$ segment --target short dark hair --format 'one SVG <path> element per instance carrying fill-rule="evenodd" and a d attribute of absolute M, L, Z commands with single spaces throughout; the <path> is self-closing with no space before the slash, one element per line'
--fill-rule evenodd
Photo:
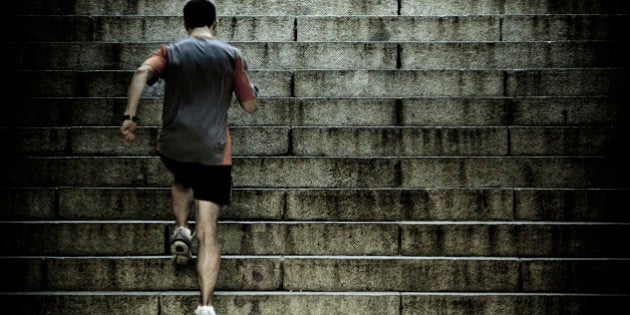
<path fill-rule="evenodd" d="M 211 1 L 207 0 L 189 0 L 185 5 L 183 10 L 184 16 L 184 22 L 188 28 L 193 28 L 206 26 L 211 27 L 216 20 L 216 7 Z"/>

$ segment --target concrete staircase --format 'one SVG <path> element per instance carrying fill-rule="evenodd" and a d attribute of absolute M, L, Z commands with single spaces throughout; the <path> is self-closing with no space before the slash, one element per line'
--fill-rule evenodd
<path fill-rule="evenodd" d="M 260 111 L 252 117 L 235 106 L 230 116 L 234 147 L 234 204 L 224 211 L 220 228 L 223 257 L 215 304 L 220 314 L 608 314 L 626 308 L 630 295 L 630 230 L 628 138 L 628 50 L 621 45 L 627 38 L 629 5 L 623 0 L 536 0 L 385 0 L 219 1 L 219 36 L 242 49 L 263 96 Z M 9 40 L 7 96 L 0 117 L 0 138 L 8 149 L 0 164 L 1 313 L 19 314 L 191 314 L 198 298 L 195 268 L 174 266 L 167 253 L 172 226 L 169 193 L 170 178 L 153 151 L 160 122 L 162 85 L 150 88 L 140 106 L 141 128 L 136 144 L 125 144 L 117 133 L 132 72 L 158 45 L 185 37 L 180 14 L 184 0 L 144 0 L 23 0 L 16 3 Z"/>

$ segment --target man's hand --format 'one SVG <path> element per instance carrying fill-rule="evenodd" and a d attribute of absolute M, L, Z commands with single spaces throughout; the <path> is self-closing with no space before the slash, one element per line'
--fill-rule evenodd
<path fill-rule="evenodd" d="M 135 135 L 134 133 L 136 129 L 137 123 L 129 119 L 125 120 L 124 120 L 121 126 L 120 131 L 124 139 L 128 141 L 134 141 L 135 139 Z"/>

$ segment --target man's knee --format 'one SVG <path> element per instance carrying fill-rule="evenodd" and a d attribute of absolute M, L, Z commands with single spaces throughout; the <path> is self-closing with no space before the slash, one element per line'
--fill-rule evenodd
<path fill-rule="evenodd" d="M 197 200 L 196 204 L 197 208 L 196 215 L 196 222 L 197 236 L 200 242 L 207 241 L 212 241 L 216 239 L 218 221 L 221 209 L 221 206 L 211 202 L 207 201 Z"/>
<path fill-rule="evenodd" d="M 214 241 L 217 236 L 217 222 L 215 221 L 204 220 L 200 221 L 198 220 L 196 223 L 196 236 L 200 242 L 209 241 Z"/>
<path fill-rule="evenodd" d="M 218 240 L 216 232 L 207 232 L 203 233 L 197 233 L 197 237 L 199 244 L 200 247 L 205 247 L 209 246 L 218 245 Z"/>

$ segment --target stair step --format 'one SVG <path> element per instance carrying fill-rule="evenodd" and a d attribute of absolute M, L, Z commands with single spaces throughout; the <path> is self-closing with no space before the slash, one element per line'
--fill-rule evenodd
<path fill-rule="evenodd" d="M 627 259 L 608 259 L 586 258 L 582 259 L 457 257 L 404 257 L 310 256 L 223 256 L 221 264 L 222 271 L 219 275 L 217 290 L 301 291 L 332 291 L 336 292 L 357 291 L 378 292 L 387 291 L 402 292 L 409 291 L 432 292 L 454 291 L 469 292 L 530 292 L 603 293 L 629 294 L 626 279 L 630 278 Z M 79 291 L 197 290 L 197 278 L 194 266 L 177 267 L 170 261 L 170 257 L 74 258 L 66 257 L 18 258 L 0 258 L 3 272 L 12 271 L 11 276 L 20 278 L 25 281 L 2 282 L 1 291 Z"/>
<path fill-rule="evenodd" d="M 350 224 L 292 223 L 224 223 L 219 225 L 219 237 L 221 245 L 221 252 L 225 255 L 320 255 L 324 254 L 345 255 L 398 255 L 398 226 L 393 224 Z M 13 239 L 6 242 L 5 253 L 9 255 L 52 255 L 75 256 L 88 255 L 92 256 L 161 255 L 169 255 L 168 248 L 169 238 L 172 233 L 172 222 L 141 223 L 109 222 L 75 223 L 66 221 L 54 223 L 0 223 L 3 228 L 2 236 Z M 196 240 L 194 246 L 194 253 L 198 253 Z M 83 237 L 76 238 L 77 234 Z"/>
<path fill-rule="evenodd" d="M 624 128 L 598 127 L 520 127 L 452 128 L 448 127 L 430 128 L 397 128 L 376 127 L 372 128 L 291 128 L 292 156 L 368 156 L 373 157 L 396 156 L 415 156 L 508 155 L 552 155 L 621 155 L 625 153 L 624 142 L 627 138 L 628 131 Z"/>
<path fill-rule="evenodd" d="M 159 293 L 152 292 L 143 295 L 128 293 L 125 295 L 113 293 L 105 294 L 99 294 L 95 292 L 77 293 L 69 293 L 61 294 L 53 292 L 43 293 L 12 293 L 6 294 L 0 293 L 0 302 L 8 306 L 4 308 L 11 314 L 36 314 L 44 312 L 48 314 L 85 314 L 85 312 L 96 315 L 121 314 L 137 315 L 158 314 L 160 307 L 160 300 Z M 190 304 L 194 305 L 186 314 L 192 313 L 197 304 Z M 160 314 L 167 314 L 163 312 Z"/>
<path fill-rule="evenodd" d="M 319 259 L 307 258 L 295 259 L 285 258 L 283 265 L 284 269 L 283 288 L 290 290 L 339 291 L 460 291 L 493 292 L 594 292 L 602 293 L 611 292 L 628 293 L 625 282 L 629 275 L 627 269 L 629 261 L 624 259 L 618 260 L 568 259 L 493 259 L 489 258 L 469 259 L 438 259 L 434 258 L 420 259 L 415 258 L 399 259 L 395 258 L 383 259 L 361 259 L 353 258 L 343 259 L 329 257 Z"/>
<path fill-rule="evenodd" d="M 401 14 L 406 15 L 452 15 L 475 14 L 572 14 L 582 14 L 605 13 L 617 14 L 630 12 L 629 7 L 625 1 L 621 0 L 614 0 L 605 2 L 590 0 L 579 0 L 559 3 L 553 0 L 532 1 L 528 0 L 514 0 L 510 1 L 496 0 L 487 0 L 469 1 L 451 0 L 441 1 L 439 5 L 430 0 L 401 0 Z"/>
<path fill-rule="evenodd" d="M 113 127 L 107 128 L 57 128 L 53 129 L 47 128 L 13 130 L 7 129 L 0 129 L 0 139 L 5 140 L 14 139 L 16 147 L 8 150 L 20 154 L 35 155 L 154 155 L 156 151 L 156 141 L 158 133 L 158 128 L 139 128 L 136 132 L 137 138 L 132 144 L 122 140 L 119 128 Z M 231 128 L 230 133 L 234 144 L 232 152 L 236 155 L 284 155 L 288 153 L 289 127 L 241 128 Z"/>
<path fill-rule="evenodd" d="M 267 0 L 263 2 L 254 0 L 226 1 L 216 0 L 217 13 L 221 15 L 360 15 L 396 15 L 398 10 L 398 0 L 373 0 L 358 2 L 351 0 L 305 0 L 288 2 L 281 0 Z M 52 4 L 44 4 L 36 0 L 20 2 L 15 9 L 19 14 L 33 14 L 56 15 L 60 14 L 93 15 L 181 15 L 185 1 L 143 0 L 133 2 L 123 1 L 107 1 L 97 0 L 81 1 L 73 0 L 61 2 L 57 1 Z"/>
<path fill-rule="evenodd" d="M 65 15 L 37 16 L 28 15 L 15 17 L 16 28 L 24 30 L 22 32 L 14 33 L 9 37 L 8 41 L 27 42 L 52 42 L 99 41 L 125 42 L 130 41 L 175 41 L 187 37 L 182 16 L 69 16 Z M 226 40 L 257 41 L 294 41 L 294 26 L 295 16 L 233 16 L 231 17 L 218 17 L 218 37 Z"/>
<path fill-rule="evenodd" d="M 0 287 L 0 291 L 34 290 L 73 291 L 79 290 L 88 291 L 123 291 L 146 290 L 156 291 L 171 290 L 198 290 L 197 272 L 194 264 L 182 266 L 174 264 L 169 256 L 143 256 L 141 257 L 113 257 L 101 258 L 95 257 L 73 258 L 68 257 L 24 258 L 0 258 L 0 266 L 2 266 L 3 276 L 8 279 L 19 279 L 23 281 L 3 282 Z M 278 257 L 224 257 L 221 261 L 221 272 L 218 279 L 217 290 L 260 290 L 273 291 L 281 288 L 282 274 L 281 266 L 282 260 Z"/>
<path fill-rule="evenodd" d="M 5 207 L 0 214 L 0 218 L 17 220 L 42 219 L 57 219 L 102 220 L 172 220 L 170 189 L 149 188 L 131 189 L 127 188 L 123 189 L 107 188 L 100 189 L 67 188 L 53 189 L 43 188 L 39 189 L 0 189 L 0 201 Z M 223 219 L 236 219 L 279 220 L 283 218 L 284 198 L 284 190 L 266 190 L 234 189 L 232 197 L 232 205 L 221 213 Z M 193 212 L 190 217 L 195 217 Z"/>
<path fill-rule="evenodd" d="M 600 67 L 628 67 L 628 62 L 625 57 L 628 53 L 620 42 L 608 41 L 563 41 L 541 42 L 402 42 L 400 54 L 402 69 L 518 69 L 541 68 L 577 68 Z"/>
<path fill-rule="evenodd" d="M 601 127 L 597 127 L 577 127 L 559 128 L 551 127 L 545 128 L 513 127 L 509 129 L 510 154 L 515 155 L 604 155 L 608 156 L 629 154 L 622 143 L 627 143 L 628 135 L 628 130 L 625 128 L 617 128 Z"/>
<path fill-rule="evenodd" d="M 625 34 L 621 31 L 627 27 L 627 15 L 465 15 L 461 16 L 258 16 L 235 16 L 218 18 L 217 37 L 231 41 L 388 41 L 550 41 L 573 40 L 625 40 Z M 126 41 L 175 41 L 187 36 L 180 16 L 17 16 L 15 23 L 23 32 L 9 34 L 8 41 L 29 42 L 92 41 L 121 42 Z"/>
<path fill-rule="evenodd" d="M 331 128 L 319 127 L 315 128 L 263 127 L 232 127 L 233 155 L 279 156 L 289 154 L 295 156 L 362 156 L 381 157 L 385 156 L 492 155 L 503 155 L 507 153 L 508 129 L 503 127 L 429 128 L 401 128 L 384 126 L 367 128 Z M 19 155 L 154 155 L 158 128 L 141 128 L 136 131 L 137 138 L 132 145 L 123 141 L 118 127 L 106 128 L 52 128 L 0 129 L 0 140 L 13 144 L 8 147 L 8 152 Z M 596 146 L 586 153 L 606 153 L 605 148 L 616 143 L 615 136 L 621 132 L 608 129 L 608 134 L 601 128 L 598 140 L 608 140 L 604 147 L 598 151 Z M 575 144 L 581 138 L 579 134 L 572 135 L 571 129 L 562 133 L 569 137 L 565 146 Z M 541 141 L 537 142 L 536 138 L 527 140 L 527 145 L 535 145 L 539 147 L 545 143 Z M 594 132 L 598 130 L 584 129 L 582 133 Z M 516 138 L 511 141 L 526 141 Z M 554 136 L 560 132 L 549 135 Z"/>
<path fill-rule="evenodd" d="M 542 97 L 493 98 L 439 97 L 398 98 L 275 98 L 261 97 L 260 110 L 254 115 L 249 115 L 235 104 L 230 112 L 230 125 L 237 126 L 391 126 L 456 126 L 545 125 L 627 125 L 630 121 L 630 112 L 624 98 L 600 96 L 580 97 Z M 120 114 L 125 110 L 126 98 L 73 98 L 34 98 L 10 99 L 12 106 L 2 109 L 4 114 L 0 116 L 0 125 L 10 127 L 69 126 L 120 126 Z M 145 98 L 140 101 L 139 110 L 141 117 L 140 126 L 161 126 L 162 98 Z"/>
<path fill-rule="evenodd" d="M 67 97 L 122 97 L 126 95 L 130 81 L 133 75 L 133 71 L 14 71 L 15 79 L 10 87 L 14 92 L 13 96 L 20 97 L 38 96 Z M 256 71 L 249 74 L 253 82 L 265 82 L 261 87 L 261 95 L 268 96 L 291 96 L 291 72 L 285 71 Z M 161 82 L 145 89 L 144 96 L 163 96 L 163 80 Z"/>
<path fill-rule="evenodd" d="M 262 96 L 331 97 L 396 97 L 449 96 L 568 96 L 627 95 L 624 83 L 628 80 L 628 72 L 623 69 L 615 68 L 587 69 L 540 69 L 503 71 L 497 70 L 310 70 L 282 71 L 251 71 L 251 80 L 260 85 Z M 8 87 L 12 97 L 122 97 L 126 95 L 132 75 L 132 71 L 9 71 L 13 78 Z M 163 96 L 163 83 L 145 89 L 144 96 Z"/>
<path fill-rule="evenodd" d="M 372 71 L 295 71 L 295 96 L 316 97 L 351 96 L 357 97 L 368 96 L 401 96 L 405 97 L 418 96 L 492 96 L 589 95 L 624 94 L 621 83 L 627 81 L 627 72 L 620 69 L 543 69 L 541 70 L 488 71 L 458 70 Z"/>
<path fill-rule="evenodd" d="M 318 292 L 269 292 L 217 291 L 213 299 L 216 309 L 226 314 L 337 314 L 419 314 L 460 314 L 474 309 L 476 314 L 518 313 L 537 314 L 556 314 L 570 310 L 576 313 L 615 313 L 625 305 L 626 295 L 586 294 L 504 293 L 472 293 L 454 292 L 442 293 L 340 292 L 336 293 Z M 19 292 L 6 294 L 0 293 L 0 301 L 8 305 L 12 314 L 35 314 L 42 311 L 41 306 L 45 305 L 46 311 L 50 314 L 83 314 L 87 308 L 93 315 L 123 314 L 135 315 L 156 314 L 175 315 L 192 313 L 198 302 L 199 297 L 197 292 L 185 292 L 179 291 L 157 292 L 146 291 L 122 293 L 114 292 L 40 292 L 35 293 Z"/>
<path fill-rule="evenodd" d="M 221 251 L 224 255 L 310 255 L 397 256 L 417 256 L 568 257 L 630 257 L 630 249 L 615 240 L 630 238 L 629 224 L 567 223 L 494 222 L 490 223 L 468 222 L 453 223 L 436 221 L 430 222 L 362 222 L 350 223 L 326 222 L 259 222 L 221 221 L 218 229 Z M 83 256 L 168 255 L 169 238 L 172 233 L 173 226 L 172 222 L 102 221 L 90 222 L 53 221 L 49 222 L 12 222 L 0 223 L 0 234 L 5 241 L 4 254 L 9 256 L 34 255 Z M 197 244 L 195 240 L 193 253 L 198 253 Z"/>
<path fill-rule="evenodd" d="M 529 221 L 555 221 L 630 222 L 630 215 L 623 205 L 629 190 L 619 189 L 432 189 L 234 189 L 232 204 L 222 212 L 222 220 L 308 220 L 353 221 L 441 220 L 500 221 L 520 220 Z M 0 203 L 5 206 L 0 216 L 4 220 L 172 220 L 170 193 L 169 188 L 14 188 L 0 189 Z"/>
<path fill-rule="evenodd" d="M 629 65 L 626 56 L 628 51 L 621 42 L 609 41 L 571 41 L 569 42 L 405 42 L 400 44 L 377 42 L 319 42 L 315 43 L 295 42 L 233 42 L 229 43 L 241 50 L 246 58 L 250 69 L 275 70 L 318 69 L 397 69 L 398 45 L 400 46 L 400 65 L 402 69 L 512 69 L 547 68 L 623 67 Z M 10 59 L 15 61 L 9 66 L 13 69 L 26 70 L 31 69 L 54 70 L 135 70 L 151 53 L 159 47 L 159 43 L 86 43 L 9 43 Z"/>
<path fill-rule="evenodd" d="M 625 1 L 621 0 L 598 1 L 588 0 L 573 1 L 559 4 L 552 0 L 538 1 L 534 2 L 526 0 L 511 1 L 497 0 L 485 0 L 470 2 L 464 2 L 457 0 L 442 1 L 439 6 L 430 0 L 409 0 L 365 1 L 360 3 L 350 0 L 303 0 L 296 2 L 288 2 L 280 0 L 268 0 L 264 2 L 253 0 L 227 1 L 216 0 L 218 14 L 229 15 L 250 15 L 254 14 L 277 15 L 395 15 L 399 13 L 403 15 L 440 15 L 495 14 L 549 14 L 630 13 L 630 9 Z M 74 14 L 79 15 L 86 14 L 101 15 L 105 14 L 122 15 L 180 15 L 183 7 L 183 1 L 138 1 L 134 2 L 116 1 L 57 1 L 45 5 L 39 0 L 21 1 L 10 9 L 19 14 L 41 14 L 45 15 Z"/>
<path fill-rule="evenodd" d="M 623 15 L 564 15 L 474 15 L 452 16 L 427 16 L 357 17 L 297 16 L 297 41 L 402 41 L 552 41 L 575 40 L 624 40 L 625 35 L 621 30 L 627 28 L 627 16 Z"/>
<path fill-rule="evenodd" d="M 310 43 L 288 42 L 229 42 L 241 50 L 247 61 L 249 69 L 274 70 L 317 69 L 397 69 L 397 45 L 393 43 L 363 42 L 332 42 Z M 85 43 L 12 43 L 8 45 L 14 54 L 12 58 L 16 63 L 11 66 L 15 69 L 78 70 L 132 70 L 138 68 L 152 52 L 160 47 L 160 43 Z"/>
<path fill-rule="evenodd" d="M 363 156 L 376 157 L 403 156 L 500 156 L 510 154 L 515 156 L 526 155 L 554 155 L 575 156 L 598 155 L 625 155 L 626 151 L 624 145 L 629 130 L 621 127 L 436 127 L 384 127 L 232 127 L 233 155 L 252 156 L 318 156 L 351 157 Z M 123 141 L 118 127 L 96 128 L 78 127 L 74 128 L 50 128 L 0 129 L 0 141 L 10 144 L 7 151 L 13 156 L 32 155 L 60 156 L 67 155 L 78 156 L 155 155 L 158 128 L 140 128 L 136 131 L 137 139 L 131 144 Z"/>
<path fill-rule="evenodd" d="M 556 187 L 573 188 L 629 188 L 630 184 L 627 177 L 618 175 L 630 171 L 625 158 L 589 157 L 552 157 L 423 157 L 401 158 L 344 158 L 244 157 L 234 159 L 233 175 L 235 187 L 296 188 L 371 188 L 388 187 L 421 188 L 427 187 L 442 188 L 470 188 L 529 187 L 552 188 Z M 22 158 L 4 158 L 1 169 L 5 175 L 0 183 L 0 187 L 41 186 L 119 186 L 163 187 L 170 186 L 171 178 L 158 157 L 64 157 L 60 158 L 38 157 Z"/>
<path fill-rule="evenodd" d="M 477 314 L 517 314 L 521 313 L 532 314 L 559 314 L 567 311 L 584 314 L 602 312 L 615 312 L 615 307 L 620 307 L 623 300 L 629 296 L 613 295 L 574 295 L 570 294 L 548 295 L 527 294 L 519 295 L 503 294 L 491 295 L 466 295 L 448 294 L 436 296 L 410 293 L 402 296 L 402 314 L 445 314 L 461 314 L 473 310 Z"/>
<path fill-rule="evenodd" d="M 597 40 L 616 39 L 623 40 L 626 36 L 622 30 L 628 28 L 628 15 L 615 14 L 609 15 L 521 15 L 505 16 L 502 26 L 502 41 L 546 41 L 569 40 Z"/>

